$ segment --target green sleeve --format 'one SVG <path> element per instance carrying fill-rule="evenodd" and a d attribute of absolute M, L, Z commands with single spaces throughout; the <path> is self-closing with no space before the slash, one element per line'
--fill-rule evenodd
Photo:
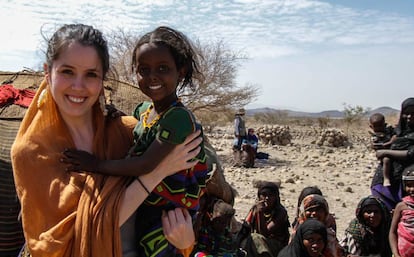
<path fill-rule="evenodd" d="M 179 144 L 184 142 L 185 138 L 189 135 L 196 130 L 196 123 L 193 115 L 186 108 L 180 107 L 173 107 L 165 113 L 159 122 L 160 127 L 159 128 L 157 137 L 162 141 L 172 144 Z"/>

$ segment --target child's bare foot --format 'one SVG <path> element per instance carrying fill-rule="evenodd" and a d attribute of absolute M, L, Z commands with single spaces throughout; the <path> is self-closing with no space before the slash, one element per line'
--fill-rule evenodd
<path fill-rule="evenodd" d="M 383 185 L 384 186 L 391 186 L 391 184 L 390 179 L 386 178 L 384 178 Z"/>

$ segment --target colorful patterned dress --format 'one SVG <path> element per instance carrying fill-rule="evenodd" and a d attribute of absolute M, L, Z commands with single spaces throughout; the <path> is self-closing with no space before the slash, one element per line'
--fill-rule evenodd
<path fill-rule="evenodd" d="M 191 169 L 183 170 L 165 178 L 162 182 L 158 184 L 145 201 L 138 209 L 137 214 L 136 226 L 138 230 L 138 239 L 142 256 L 174 256 L 175 249 L 165 238 L 163 234 L 161 220 L 162 210 L 170 210 L 178 207 L 187 208 L 193 216 L 199 208 L 199 200 L 205 189 L 205 181 L 208 170 L 205 153 L 202 145 L 202 149 L 196 157 L 200 162 Z M 174 104 L 159 116 L 161 117 L 153 124 L 146 124 L 144 116 L 154 106 L 149 102 L 144 102 L 135 108 L 134 115 L 139 121 L 133 132 L 135 144 L 132 150 L 132 155 L 141 155 L 150 145 L 156 139 L 174 145 L 184 142 L 186 137 L 201 127 L 195 120 L 194 115 L 179 102 Z"/>

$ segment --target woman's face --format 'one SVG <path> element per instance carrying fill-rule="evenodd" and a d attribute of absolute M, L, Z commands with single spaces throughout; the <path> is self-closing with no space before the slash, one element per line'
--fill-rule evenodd
<path fill-rule="evenodd" d="M 414 128 L 414 106 L 408 106 L 404 111 L 402 117 L 406 119 L 407 124 L 410 128 Z"/>
<path fill-rule="evenodd" d="M 316 257 L 321 256 L 321 254 L 323 250 L 325 247 L 325 243 L 322 236 L 320 234 L 315 233 L 308 235 L 303 239 L 303 245 L 310 257 Z"/>
<path fill-rule="evenodd" d="M 381 224 L 382 216 L 381 209 L 376 205 L 374 203 L 363 208 L 362 213 L 363 211 L 363 218 L 365 222 L 365 224 L 372 228 L 376 228 Z"/>
<path fill-rule="evenodd" d="M 325 223 L 325 221 L 327 217 L 328 213 L 326 213 L 325 209 L 319 206 L 315 206 L 315 207 L 310 208 L 305 211 L 305 215 L 307 219 L 310 218 L 316 219 L 317 220 L 323 223 Z"/>
<path fill-rule="evenodd" d="M 103 73 L 101 61 L 95 49 L 90 46 L 84 46 L 78 43 L 70 43 L 67 48 L 60 53 L 58 58 L 53 62 L 52 67 L 45 66 L 46 76 L 54 99 L 62 116 L 66 119 L 70 119 L 89 118 L 92 113 L 92 107 L 98 99 L 103 87 Z"/>

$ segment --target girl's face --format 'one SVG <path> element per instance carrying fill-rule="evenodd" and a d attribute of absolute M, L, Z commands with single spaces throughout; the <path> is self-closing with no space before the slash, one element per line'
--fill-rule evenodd
<path fill-rule="evenodd" d="M 103 73 L 101 61 L 95 49 L 89 46 L 84 46 L 78 43 L 71 43 L 67 48 L 61 52 L 58 58 L 53 63 L 51 68 L 45 65 L 46 77 L 51 90 L 51 93 L 63 118 L 68 119 L 90 118 L 92 114 L 92 107 L 98 99 L 103 87 Z"/>
<path fill-rule="evenodd" d="M 325 209 L 319 206 L 315 206 L 315 207 L 307 209 L 305 212 L 306 219 L 311 218 L 315 219 L 323 223 L 325 223 L 325 221 L 327 217 L 328 213 L 326 213 Z"/>
<path fill-rule="evenodd" d="M 273 209 L 271 208 L 275 207 L 275 203 L 277 199 L 277 197 L 273 192 L 265 191 L 264 191 L 259 194 L 259 201 L 263 201 L 264 205 L 266 209 Z"/>
<path fill-rule="evenodd" d="M 363 211 L 363 218 L 365 222 L 365 224 L 372 228 L 376 228 L 381 224 L 382 216 L 381 210 L 377 205 L 373 204 L 371 205 L 369 205 L 363 208 L 362 213 Z"/>
<path fill-rule="evenodd" d="M 409 181 L 405 180 L 404 183 L 404 187 L 405 191 L 409 196 L 414 197 L 414 181 Z"/>
<path fill-rule="evenodd" d="M 168 105 L 176 100 L 176 87 L 183 77 L 183 72 L 178 71 L 173 57 L 170 51 L 166 46 L 161 46 L 147 43 L 140 46 L 136 54 L 137 70 L 137 78 L 141 91 L 146 95 L 151 98 L 155 105 L 159 104 Z"/>
<path fill-rule="evenodd" d="M 325 243 L 321 235 L 316 233 L 312 233 L 314 234 L 307 235 L 303 240 L 303 244 L 308 254 L 312 257 L 316 257 L 321 256 L 321 254 L 323 250 L 325 247 Z"/>
<path fill-rule="evenodd" d="M 406 119 L 407 124 L 410 128 L 414 128 L 414 106 L 410 106 L 405 109 L 403 115 L 402 113 L 402 117 Z"/>

